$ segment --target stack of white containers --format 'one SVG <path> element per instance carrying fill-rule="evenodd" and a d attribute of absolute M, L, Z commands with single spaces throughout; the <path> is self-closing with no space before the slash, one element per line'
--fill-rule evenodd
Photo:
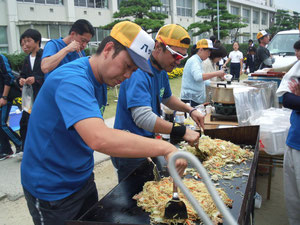
<path fill-rule="evenodd" d="M 271 155 L 280 155 L 284 154 L 285 150 L 287 149 L 286 140 L 288 132 L 290 126 L 290 122 L 289 117 L 290 119 L 291 110 L 283 108 L 268 108 L 270 109 L 263 110 L 260 116 L 256 118 L 250 118 L 250 125 L 260 125 L 260 139 L 265 151 Z"/>

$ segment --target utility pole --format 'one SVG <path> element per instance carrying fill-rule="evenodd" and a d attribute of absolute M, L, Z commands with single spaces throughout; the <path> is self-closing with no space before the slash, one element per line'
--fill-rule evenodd
<path fill-rule="evenodd" d="M 218 40 L 220 40 L 220 32 L 219 17 L 219 0 L 217 0 L 217 28 Z"/>

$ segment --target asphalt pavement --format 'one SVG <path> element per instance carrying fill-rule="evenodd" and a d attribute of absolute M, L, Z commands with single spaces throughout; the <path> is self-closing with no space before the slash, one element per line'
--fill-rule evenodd
<path fill-rule="evenodd" d="M 13 157 L 0 161 L 0 201 L 3 199 L 7 198 L 12 201 L 14 201 L 23 196 L 23 192 L 21 183 L 20 174 L 21 157 L 17 156 Z M 95 151 L 94 155 L 95 165 L 100 163 L 109 159 L 109 156 Z M 114 117 L 105 120 L 106 125 L 111 128 L 113 127 L 114 119 Z"/>

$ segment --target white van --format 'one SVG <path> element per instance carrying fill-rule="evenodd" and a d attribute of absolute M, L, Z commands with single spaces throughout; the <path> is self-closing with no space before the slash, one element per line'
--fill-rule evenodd
<path fill-rule="evenodd" d="M 275 61 L 272 65 L 273 68 L 278 68 L 287 66 L 293 63 L 297 60 L 293 46 L 296 41 L 300 40 L 300 36 L 299 30 L 289 30 L 287 31 L 282 31 L 277 33 L 272 39 L 268 45 L 268 49 L 275 59 Z"/>

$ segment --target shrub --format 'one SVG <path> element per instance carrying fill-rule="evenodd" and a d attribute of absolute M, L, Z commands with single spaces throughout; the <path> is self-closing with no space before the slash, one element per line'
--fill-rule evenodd
<path fill-rule="evenodd" d="M 11 65 L 12 70 L 17 71 L 17 72 L 21 71 L 25 57 L 26 57 L 26 54 L 25 53 L 22 53 L 18 54 L 2 54 L 6 56 Z"/>

